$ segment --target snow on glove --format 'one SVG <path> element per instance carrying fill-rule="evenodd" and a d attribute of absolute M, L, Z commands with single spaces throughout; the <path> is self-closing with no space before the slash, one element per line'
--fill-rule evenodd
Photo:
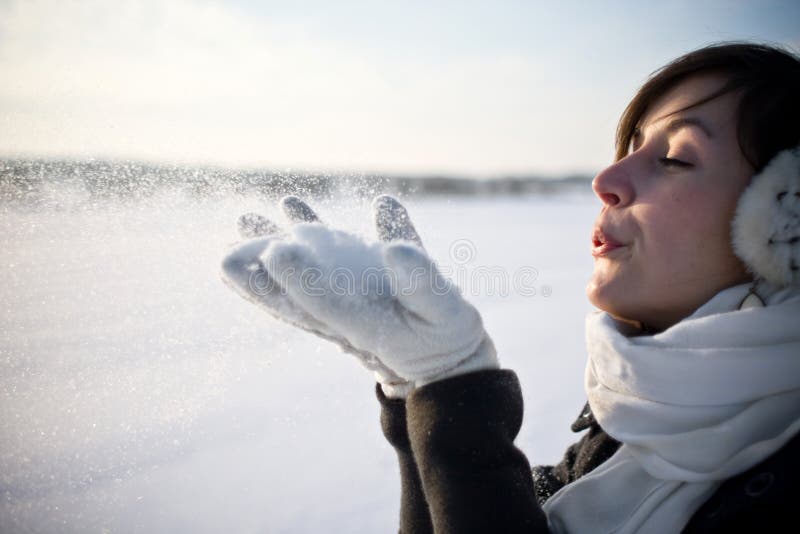
<path fill-rule="evenodd" d="M 245 250 L 256 270 L 264 271 L 280 286 L 286 302 L 291 302 L 292 318 L 281 317 L 297 324 L 304 314 L 311 318 L 314 325 L 310 330 L 327 335 L 329 339 L 342 340 L 357 353 L 370 355 L 390 369 L 393 374 L 415 385 L 423 385 L 440 379 L 474 370 L 498 367 L 495 349 L 483 326 L 478 311 L 463 299 L 455 286 L 442 276 L 424 249 L 405 209 L 393 197 L 381 196 L 373 204 L 376 226 L 381 242 L 367 243 L 353 234 L 331 229 L 319 224 L 296 224 L 288 235 L 263 244 L 263 252 L 254 260 L 251 249 Z M 382 382 L 384 393 L 392 394 L 392 382 Z M 294 204 L 310 211 L 306 205 L 295 199 Z M 279 306 L 279 316 L 287 306 Z"/>
<path fill-rule="evenodd" d="M 497 367 L 496 353 L 476 309 L 464 300 L 456 287 L 441 275 L 434 263 L 421 246 L 404 208 L 393 197 L 381 196 L 373 203 L 379 236 L 388 239 L 400 238 L 404 241 L 366 243 L 355 235 L 318 225 L 296 225 L 290 239 L 272 243 L 261 257 L 266 269 L 278 278 L 290 298 L 309 313 L 338 333 L 356 348 L 375 355 L 399 376 L 420 385 L 446 377 L 478 369 Z"/>
<path fill-rule="evenodd" d="M 232 289 L 246 299 L 258 305 L 275 317 L 336 344 L 345 352 L 352 354 L 367 368 L 375 372 L 376 380 L 380 382 L 387 396 L 394 397 L 405 397 L 413 388 L 413 384 L 399 377 L 387 367 L 374 355 L 355 348 L 343 337 L 307 312 L 289 297 L 281 286 L 264 267 L 260 257 L 271 243 L 287 238 L 287 233 L 277 225 L 261 215 L 250 213 L 241 216 L 238 221 L 239 234 L 247 240 L 234 246 L 222 263 L 222 279 Z M 318 216 L 310 207 L 297 197 L 290 196 L 282 199 L 281 206 L 286 216 L 292 224 L 307 223 L 322 224 Z"/>

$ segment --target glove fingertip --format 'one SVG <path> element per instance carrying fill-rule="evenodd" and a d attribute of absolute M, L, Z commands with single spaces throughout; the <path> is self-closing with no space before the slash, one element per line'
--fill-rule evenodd
<path fill-rule="evenodd" d="M 313 222 L 320 222 L 318 215 L 316 213 L 308 204 L 298 197 L 294 195 L 290 195 L 283 197 L 280 201 L 280 205 L 287 217 L 292 223 Z"/>
<path fill-rule="evenodd" d="M 384 208 L 391 207 L 402 206 L 398 200 L 394 197 L 390 195 L 386 194 L 381 194 L 373 198 L 372 205 L 373 210 L 383 209 Z"/>
<path fill-rule="evenodd" d="M 249 271 L 253 270 L 260 262 L 259 258 L 265 250 L 269 248 L 272 238 L 263 238 L 253 240 L 233 247 L 223 260 L 221 266 L 223 273 L 230 275 L 237 273 L 244 270 Z"/>
<path fill-rule="evenodd" d="M 268 219 L 260 214 L 259 213 L 246 213 L 240 216 L 237 222 L 237 226 L 240 236 L 244 238 L 251 238 L 277 234 L 281 231 L 279 227 Z"/>
<path fill-rule="evenodd" d="M 422 246 L 422 242 L 413 225 L 406 209 L 397 199 L 387 194 L 377 196 L 373 199 L 372 206 L 375 224 L 379 239 L 382 241 L 388 241 L 403 240 L 410 241 Z"/>
<path fill-rule="evenodd" d="M 265 274 L 260 257 L 274 239 L 269 238 L 254 239 L 236 246 L 223 258 L 220 268 L 220 276 L 226 284 L 240 292 L 248 295 L 251 291 L 254 278 L 260 279 Z"/>

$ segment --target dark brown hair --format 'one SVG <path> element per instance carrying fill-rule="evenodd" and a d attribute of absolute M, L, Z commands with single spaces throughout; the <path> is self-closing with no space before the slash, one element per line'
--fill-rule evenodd
<path fill-rule="evenodd" d="M 731 42 L 714 44 L 691 52 L 674 60 L 652 74 L 625 109 L 618 125 L 616 136 L 616 160 L 621 159 L 627 155 L 632 138 L 641 120 L 653 102 L 675 86 L 693 75 L 704 74 L 721 74 L 727 79 L 726 83 L 718 90 L 685 108 L 691 108 L 733 91 L 741 92 L 738 110 L 737 132 L 739 145 L 747 160 L 758 173 L 779 151 L 797 146 L 800 141 L 800 58 L 789 52 L 773 46 L 751 43 Z"/>

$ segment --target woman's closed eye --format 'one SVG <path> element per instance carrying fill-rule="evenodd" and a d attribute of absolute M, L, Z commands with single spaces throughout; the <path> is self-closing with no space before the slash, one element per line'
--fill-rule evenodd
<path fill-rule="evenodd" d="M 662 157 L 658 159 L 662 165 L 666 167 L 679 168 L 689 168 L 693 166 L 691 163 L 681 160 L 674 158 L 666 157 Z"/>

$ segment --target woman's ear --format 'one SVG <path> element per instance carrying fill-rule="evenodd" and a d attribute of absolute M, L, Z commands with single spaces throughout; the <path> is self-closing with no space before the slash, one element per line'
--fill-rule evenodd
<path fill-rule="evenodd" d="M 732 243 L 734 251 L 756 278 L 760 278 L 778 286 L 800 285 L 800 146 L 784 151 L 774 157 L 761 173 L 755 176 L 740 197 L 732 224 Z"/>

